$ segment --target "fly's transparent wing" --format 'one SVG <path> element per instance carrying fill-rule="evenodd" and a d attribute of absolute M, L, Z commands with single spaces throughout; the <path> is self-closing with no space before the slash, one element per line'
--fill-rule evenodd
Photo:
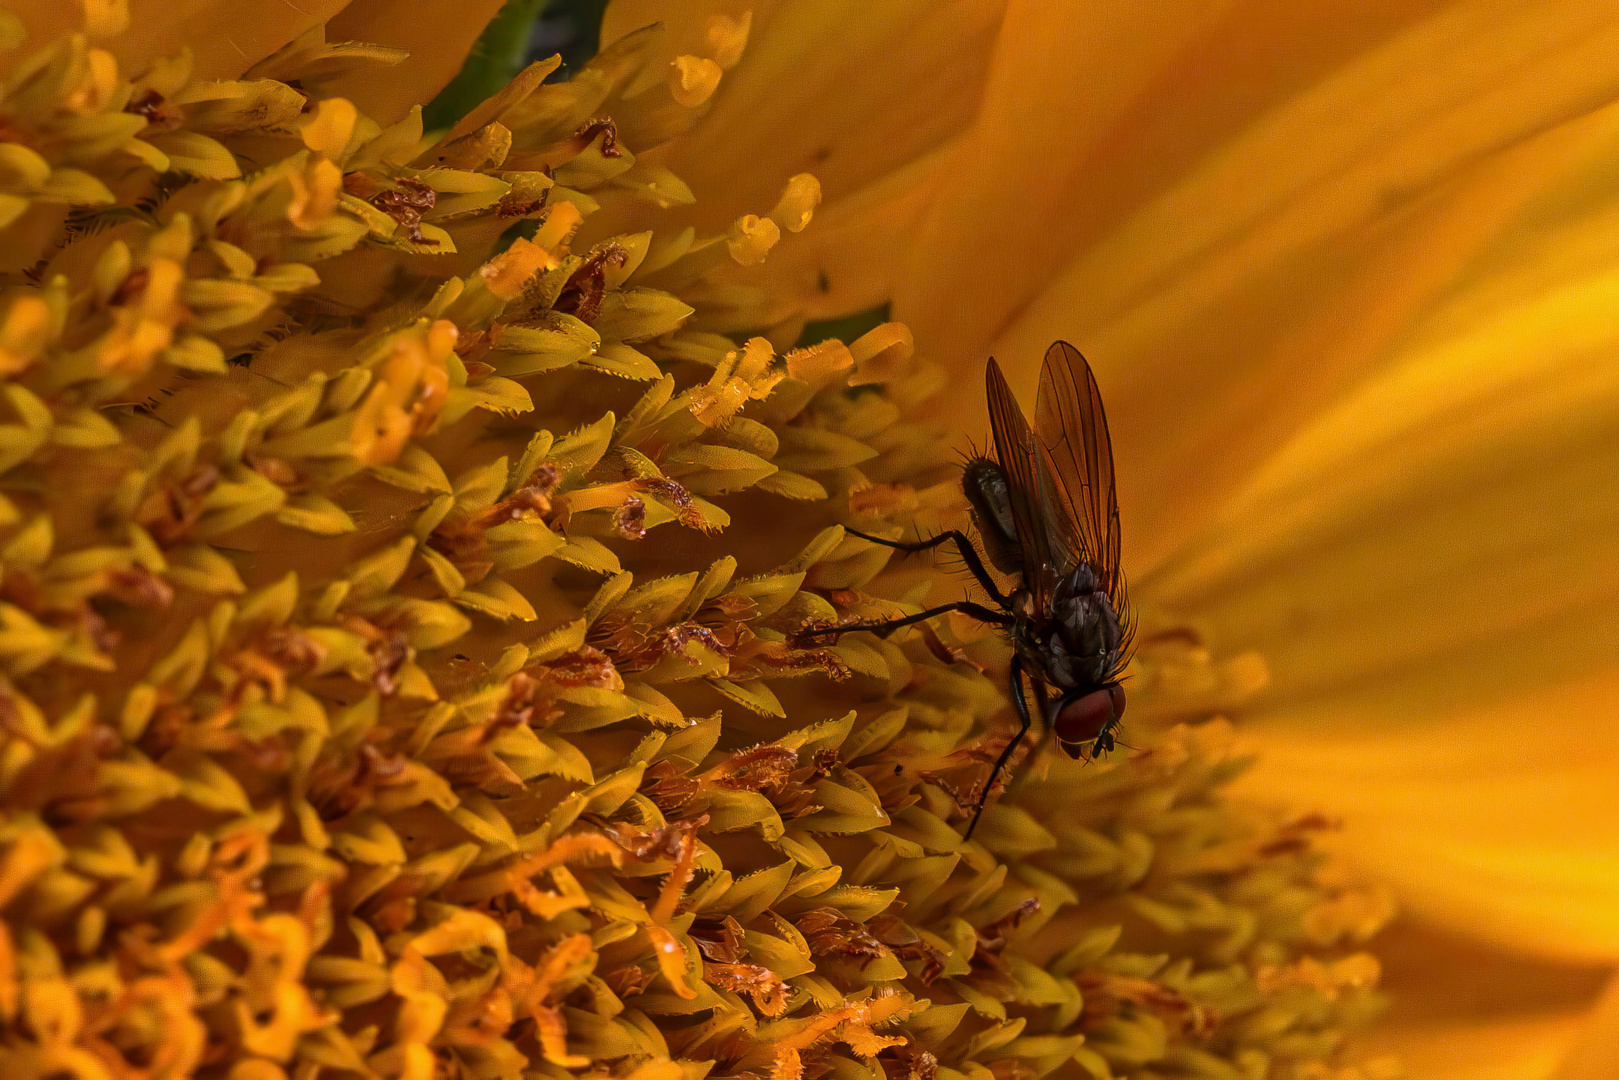
<path fill-rule="evenodd" d="M 1037 398 L 1036 419 L 1039 465 L 1048 482 L 1042 489 L 1042 516 L 1057 536 L 1053 545 L 1090 565 L 1119 613 L 1126 609 L 1125 585 L 1120 568 L 1120 530 L 1113 454 L 1099 388 L 1086 360 L 1074 346 L 1058 340 L 1046 352 Z"/>
<path fill-rule="evenodd" d="M 1021 555 L 1025 586 L 1033 596 L 1038 610 L 1044 610 L 1056 578 L 1048 532 L 1041 518 L 1041 471 L 1034 436 L 996 361 L 991 357 L 986 367 L 986 389 L 997 459 L 1008 482 L 1010 502 Z"/>

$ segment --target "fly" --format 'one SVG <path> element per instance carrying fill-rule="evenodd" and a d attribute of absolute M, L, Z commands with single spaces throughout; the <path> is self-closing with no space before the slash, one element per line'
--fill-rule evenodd
<path fill-rule="evenodd" d="M 1113 749 L 1126 701 L 1119 677 L 1128 661 L 1132 633 L 1120 560 L 1120 535 L 1113 455 L 1099 388 L 1087 362 L 1075 347 L 1059 340 L 1045 354 L 1032 431 L 994 358 L 988 361 L 985 375 L 995 454 L 969 460 L 961 482 L 983 545 L 983 554 L 961 530 L 951 530 L 924 541 L 902 543 L 848 530 L 853 535 L 908 554 L 952 543 L 994 607 L 964 600 L 901 618 L 821 628 L 800 635 L 806 641 L 865 629 L 885 637 L 896 629 L 958 611 L 1005 631 L 1014 649 L 1008 675 L 1010 695 L 1021 725 L 1017 734 L 1000 753 L 979 798 L 965 836 L 970 839 L 992 787 L 1032 724 L 1027 694 L 1031 687 L 1042 718 L 1070 758 L 1089 760 Z M 1013 584 L 1007 592 L 986 569 L 985 558 Z"/>

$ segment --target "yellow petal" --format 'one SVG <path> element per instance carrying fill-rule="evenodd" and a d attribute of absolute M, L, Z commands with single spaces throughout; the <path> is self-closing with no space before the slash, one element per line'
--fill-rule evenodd
<path fill-rule="evenodd" d="M 414 105 L 429 102 L 459 71 L 473 43 L 503 4 L 500 0 L 353 0 L 327 25 L 327 41 L 360 41 L 405 49 L 410 55 L 402 64 L 379 71 L 358 72 L 333 82 L 332 91 L 352 100 L 361 112 L 386 125 L 402 119 Z"/>
<path fill-rule="evenodd" d="M 1285 256 L 1312 242 L 1342 235 L 1398 202 L 1413 199 L 1465 163 L 1605 101 L 1619 81 L 1612 37 L 1619 32 L 1606 12 L 1574 0 L 1501 11 L 1495 5 L 1458 2 L 1431 14 L 1412 5 L 1246 4 L 1189 18 L 1182 4 L 1103 11 L 1027 3 L 1009 13 L 985 105 L 954 182 L 942 186 L 938 209 L 916 242 L 896 294 L 895 312 L 917 330 L 919 346 L 938 356 L 977 356 L 1061 272 L 1066 295 L 1086 298 L 1064 315 L 1068 334 L 1084 340 L 1092 327 L 1132 319 L 1191 318 L 1223 283 L 1242 275 L 1287 274 Z"/>
<path fill-rule="evenodd" d="M 1553 1075 L 1553 1080 L 1599 1080 L 1619 1074 L 1619 979 L 1613 979 L 1597 1003 L 1586 1026 L 1577 1038 Z"/>
<path fill-rule="evenodd" d="M 343 9 L 347 0 L 307 0 L 297 3 L 274 3 L 255 5 L 250 18 L 244 18 L 241 5 L 225 0 L 129 0 L 129 27 L 118 35 L 95 42 L 113 53 L 126 73 L 139 74 L 156 60 L 173 55 L 188 47 L 195 56 L 195 76 L 200 79 L 233 79 L 310 28 L 324 22 Z M 85 28 L 85 10 L 80 4 L 61 0 L 17 0 L 6 7 L 21 18 L 28 32 L 29 49 Z M 108 5 L 99 2 L 89 5 L 99 13 Z"/>
<path fill-rule="evenodd" d="M 841 199 L 859 198 L 865 210 L 877 209 L 884 201 L 860 195 L 863 189 L 907 165 L 965 126 L 976 106 L 1003 3 L 999 0 L 904 0 L 863 4 L 850 0 L 771 0 L 752 4 L 752 24 L 739 62 L 723 76 L 710 111 L 693 134 L 671 149 L 666 162 L 699 196 L 694 208 L 656 216 L 659 229 L 691 224 L 708 235 L 724 230 L 737 215 L 772 203 L 789 176 L 810 172 L 821 182 L 826 200 L 818 215 L 835 215 Z M 614 0 L 603 19 L 602 40 L 605 45 L 646 24 L 661 21 L 669 28 L 667 49 L 707 57 L 726 68 L 728 35 L 716 31 L 714 20 L 737 16 L 737 5 L 704 0 L 672 7 L 654 0 Z M 845 233 L 846 242 L 821 245 L 816 264 L 790 278 L 814 291 L 819 271 L 834 279 L 865 275 L 867 257 L 883 258 L 888 234 L 867 226 L 864 214 L 861 225 Z"/>
<path fill-rule="evenodd" d="M 1402 1029 L 1398 1036 L 1379 1041 L 1378 1047 L 1387 1046 L 1392 1057 L 1407 1071 L 1399 1075 L 1415 1077 L 1440 1077 L 1444 1080 L 1542 1080 L 1549 1077 L 1566 1048 L 1579 1036 L 1586 1018 L 1581 1012 L 1547 1015 L 1529 1015 L 1496 1021 L 1452 1021 Z"/>
<path fill-rule="evenodd" d="M 1468 284 L 1402 331 L 1409 346 L 1298 431 L 1209 516 L 1214 521 L 1138 581 L 1138 595 L 1205 629 L 1220 650 L 1261 652 L 1273 679 L 1250 716 L 1266 748 L 1254 782 L 1320 803 L 1356 822 L 1346 840 L 1357 857 L 1399 885 L 1408 906 L 1520 948 L 1619 960 L 1619 883 L 1610 854 L 1619 839 L 1619 808 L 1608 791 L 1619 748 L 1610 705 L 1619 682 L 1612 659 L 1619 580 L 1619 510 L 1612 499 L 1613 429 L 1619 418 L 1619 382 L 1603 360 L 1619 342 L 1610 314 L 1619 295 L 1619 273 L 1580 253 L 1597 247 L 1612 212 L 1601 202 L 1592 213 L 1505 244 L 1469 267 Z M 1545 200 L 1525 220 L 1545 221 Z"/>
<path fill-rule="evenodd" d="M 85 33 L 92 38 L 102 38 L 120 34 L 128 28 L 130 14 L 128 0 L 81 0 Z"/>
<path fill-rule="evenodd" d="M 1440 1077 L 1450 1080 L 1585 1080 L 1614 1075 L 1615 1058 L 1603 1057 L 1608 1071 L 1577 1073 L 1553 1071 L 1583 1044 L 1600 1040 L 1604 1032 L 1600 998 L 1609 973 L 1604 969 L 1530 960 L 1403 919 L 1379 938 L 1378 953 L 1385 960 L 1382 987 L 1393 1004 L 1387 1018 L 1363 1049 L 1368 1057 L 1392 1055 L 1410 1077 Z"/>
<path fill-rule="evenodd" d="M 1195 297 L 1171 290 L 1179 305 L 1150 301 L 1123 319 L 1084 331 L 1090 294 L 1072 291 L 1067 280 L 1053 287 L 994 348 L 1015 383 L 1028 395 L 1045 343 L 1060 335 L 1084 342 L 1105 389 L 1117 443 L 1133 448 L 1119 457 L 1136 566 L 1152 566 L 1186 543 L 1190 534 L 1222 514 L 1229 528 L 1250 538 L 1257 495 L 1226 508 L 1253 471 L 1373 369 L 1399 361 L 1420 369 L 1429 358 L 1401 355 L 1399 348 L 1441 299 L 1454 300 L 1460 277 L 1477 278 L 1485 255 L 1497 269 L 1520 258 L 1502 240 L 1533 229 L 1548 212 L 1575 216 L 1600 212 L 1582 192 L 1586 174 L 1612 150 L 1616 118 L 1604 111 L 1477 164 L 1416 207 L 1398 208 L 1352 233 L 1277 252 L 1264 268 L 1203 285 Z M 1448 366 L 1457 389 L 1469 383 L 1458 367 L 1483 358 L 1481 354 Z M 1536 340 L 1525 361 L 1544 358 L 1548 351 Z"/>
<path fill-rule="evenodd" d="M 1619 143 L 1619 111 L 1601 106 L 1619 83 L 1613 20 L 1578 3 L 1502 10 L 1469 2 L 1430 13 L 1358 4 L 1338 41 L 1313 29 L 1348 13 L 1253 5 L 1167 20 L 1162 36 L 1138 33 L 1158 18 L 1133 8 L 1112 23 L 1051 6 L 1012 9 L 982 122 L 950 152 L 961 166 L 896 277 L 895 315 L 913 322 L 919 347 L 976 372 L 990 341 L 1027 403 L 1045 344 L 1067 336 L 1090 353 L 1109 403 L 1135 596 L 1203 630 L 1221 655 L 1263 655 L 1272 683 L 1243 715 L 1263 752 L 1251 789 L 1345 815 L 1345 849 L 1398 886 L 1406 906 L 1515 948 L 1584 959 L 1619 960 L 1619 809 L 1608 790 L 1619 753 L 1611 717 L 1619 587 L 1619 508 L 1612 499 L 1619 381 L 1612 373 L 1619 266 L 1608 241 L 1619 213 L 1606 172 Z M 953 398 L 950 418 L 979 433 L 977 394 Z M 1067 47 L 1075 74 L 1061 75 L 1054 60 Z"/>
<path fill-rule="evenodd" d="M 1354 676 L 1415 650 L 1431 652 L 1458 638 L 1474 641 L 1619 590 L 1611 533 L 1609 439 L 1618 388 L 1601 360 L 1619 341 L 1610 313 L 1619 292 L 1619 266 L 1591 268 L 1578 251 L 1606 232 L 1612 212 L 1601 206 L 1559 235 L 1540 238 L 1538 252 L 1511 245 L 1469 267 L 1468 285 L 1402 329 L 1407 348 L 1348 358 L 1363 367 L 1382 360 L 1384 369 L 1310 419 L 1286 418 L 1296 428 L 1269 458 L 1204 500 L 1189 481 L 1157 482 L 1157 494 L 1179 505 L 1214 502 L 1193 537 L 1152 537 L 1148 546 L 1177 548 L 1174 555 L 1138 578 L 1167 606 L 1208 613 L 1232 636 L 1258 640 L 1280 621 L 1290 624 L 1279 646 L 1313 668 L 1313 675 L 1290 679 L 1282 663 L 1281 689 Z M 1392 602 L 1404 609 L 1398 625 L 1363 637 L 1358 658 L 1319 648 L 1321 631 L 1339 639 Z M 1224 417 L 1233 440 L 1254 442 L 1251 428 L 1268 420 L 1256 407 L 1245 418 Z M 1299 626 L 1298 610 L 1308 610 L 1318 627 Z M 1369 290 L 1357 298 L 1369 307 L 1378 297 Z M 1530 220 L 1557 203 L 1541 200 Z M 1397 281 L 1402 264 L 1396 259 L 1387 274 Z M 1189 423 L 1214 427 L 1189 410 Z"/>
<path fill-rule="evenodd" d="M 1346 692 L 1249 718 L 1252 742 L 1262 756 L 1241 787 L 1256 796 L 1319 807 L 1349 822 L 1334 845 L 1356 864 L 1394 885 L 1403 908 L 1429 921 L 1464 930 L 1507 949 L 1573 962 L 1613 962 L 1619 958 L 1619 880 L 1612 853 L 1619 848 L 1619 814 L 1614 811 L 1612 781 L 1619 744 L 1610 716 L 1619 676 L 1548 687 L 1530 666 L 1516 695 L 1489 706 L 1416 712 L 1407 679 L 1371 679 L 1354 693 Z M 1469 672 L 1456 663 L 1425 675 L 1430 685 L 1462 686 Z"/>
<path fill-rule="evenodd" d="M 904 262 L 906 247 L 915 233 L 928 205 L 932 174 L 943 165 L 944 151 L 933 151 L 831 204 L 822 204 L 815 212 L 813 226 L 775 252 L 759 270 L 776 294 L 797 298 L 808 318 L 826 318 L 872 308 L 889 301 L 893 283 Z M 974 406 L 958 400 L 956 406 L 965 417 Z"/>

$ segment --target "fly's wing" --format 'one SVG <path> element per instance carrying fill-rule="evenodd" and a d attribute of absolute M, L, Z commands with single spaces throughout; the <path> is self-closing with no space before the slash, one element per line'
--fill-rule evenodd
<path fill-rule="evenodd" d="M 1090 565 L 1121 616 L 1125 609 L 1124 583 L 1120 568 L 1120 535 L 1113 455 L 1099 388 L 1086 360 L 1075 347 L 1058 340 L 1046 352 L 1037 398 L 1036 421 L 1043 470 L 1050 480 L 1043 490 L 1045 519 L 1056 533 L 1057 543 Z"/>
<path fill-rule="evenodd" d="M 1038 452 L 1033 434 L 996 361 L 991 357 L 986 368 L 986 389 L 997 459 L 1007 479 L 1011 506 L 1021 557 L 1025 586 L 1034 597 L 1037 610 L 1044 610 L 1055 579 L 1049 536 L 1040 516 L 1041 486 Z"/>

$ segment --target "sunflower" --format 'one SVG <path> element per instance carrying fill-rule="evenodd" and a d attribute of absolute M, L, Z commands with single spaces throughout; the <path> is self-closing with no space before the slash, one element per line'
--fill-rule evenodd
<path fill-rule="evenodd" d="M 717 100 L 711 138 L 676 163 L 699 190 L 744 161 L 835 161 L 816 245 L 778 262 L 777 279 L 822 318 L 885 303 L 925 352 L 972 386 L 984 356 L 996 354 L 1028 401 L 1046 343 L 1064 337 L 1085 349 L 1103 384 L 1115 432 L 1131 588 L 1146 624 L 1182 634 L 1187 655 L 1156 658 L 1165 676 L 1204 656 L 1261 665 L 1265 684 L 1218 703 L 1260 755 L 1244 790 L 1345 816 L 1333 847 L 1396 886 L 1406 918 L 1388 943 L 1396 1034 L 1414 1068 L 1453 1077 L 1611 1074 L 1613 992 L 1587 1025 L 1619 949 L 1619 820 L 1607 791 L 1619 754 L 1614 735 L 1614 450 L 1612 167 L 1619 134 L 1619 20 L 1605 4 L 1154 5 L 1118 7 L 1019 3 L 855 6 L 783 4 L 756 21 L 765 54 L 801 59 L 807 23 L 838 27 L 837 80 L 761 72 Z M 920 39 L 944 43 L 953 60 L 890 82 L 885 73 Z M 966 389 L 941 412 L 969 436 L 985 430 L 980 400 Z M 772 101 L 772 144 L 739 121 Z"/>
<path fill-rule="evenodd" d="M 1546 297 L 1599 306 L 1556 268 L 1599 262 L 1572 214 L 1599 190 L 1600 38 L 1575 16 L 1379 13 L 1320 47 L 1299 13 L 1178 13 L 1154 33 L 988 4 L 611 6 L 597 57 L 558 83 L 544 60 L 464 102 L 417 109 L 454 76 L 474 89 L 534 6 L 511 4 L 474 48 L 496 5 L 291 4 L 245 26 L 227 5 L 94 2 L 73 13 L 39 4 L 6 21 L 3 364 L 5 384 L 0 806 L 0 1055 L 21 1076 L 552 1075 L 1021 1078 L 1054 1075 L 1384 1077 L 1395 1067 L 1342 1041 L 1375 1010 L 1379 963 L 1361 949 L 1391 910 L 1366 868 L 1397 882 L 1417 919 L 1387 953 L 1396 973 L 1502 961 L 1435 931 L 1489 919 L 1543 1001 L 1581 1003 L 1583 972 L 1534 964 L 1534 953 L 1600 958 L 1600 926 L 1549 945 L 1435 878 L 1394 793 L 1358 802 L 1315 766 L 1385 768 L 1424 752 L 1417 704 L 1455 684 L 1457 662 L 1404 608 L 1399 642 L 1347 599 L 1378 559 L 1438 570 L 1455 503 L 1423 530 L 1413 511 L 1523 419 L 1592 400 L 1572 361 L 1495 360 L 1495 382 L 1443 378 L 1571 323 Z M 1029 380 L 1040 334 L 1080 339 L 1107 383 L 1124 461 L 1144 637 L 1136 673 L 1143 750 L 1090 768 L 1033 751 L 969 844 L 959 835 L 1008 723 L 1002 644 L 965 626 L 809 648 L 797 630 L 917 606 L 941 581 L 844 532 L 936 527 L 960 513 L 946 443 L 927 411 L 972 430 L 977 367 L 992 346 Z M 1364 100 L 1470 33 L 1552 109 L 1508 108 L 1435 132 L 1376 122 Z M 1302 199 L 1338 159 L 1294 159 L 1313 122 L 1348 160 L 1391 129 L 1420 145 L 1323 208 Z M 1393 288 L 1376 271 L 1438 238 L 1458 253 Z M 1391 643 L 1422 661 L 1366 703 L 1343 687 L 1390 668 Z M 1354 549 L 1383 513 L 1436 546 Z M 1324 815 L 1275 809 L 1277 799 L 1369 821 L 1323 856 Z M 1220 715 L 1236 717 L 1263 753 L 1240 801 L 1228 793 L 1245 766 Z M 1469 76 L 1429 65 L 1431 99 L 1466 111 Z M 1502 384 L 1551 397 L 1487 423 Z M 920 334 L 882 317 L 805 325 L 885 302 Z M 1612 1048 L 1591 1039 L 1568 1060 L 1595 1076 Z M 1199 352 L 1221 329 L 1252 370 Z M 1098 81 L 1050 75 L 1079 45 Z M 1519 31 L 1545 48 L 1544 69 L 1499 42 Z M 1445 1014 L 1415 1010 L 1411 1035 L 1442 1040 Z M 1323 749 L 1297 734 L 1325 716 L 1340 739 Z M 1429 487 L 1378 488 L 1410 462 Z M 1449 1068 L 1467 1049 L 1429 1045 Z"/>

